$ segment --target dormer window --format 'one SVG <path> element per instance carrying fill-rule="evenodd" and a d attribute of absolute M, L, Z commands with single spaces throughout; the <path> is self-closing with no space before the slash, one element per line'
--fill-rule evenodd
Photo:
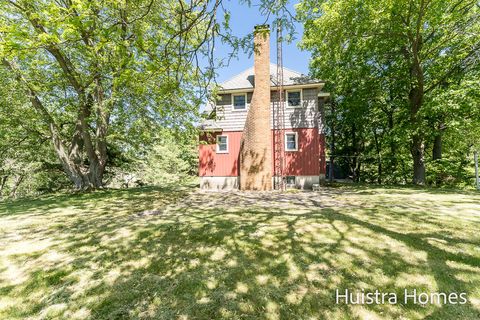
<path fill-rule="evenodd" d="M 298 108 L 302 107 L 302 91 L 300 90 L 289 90 L 288 89 L 286 99 L 287 97 L 287 106 L 289 107 Z"/>
<path fill-rule="evenodd" d="M 242 94 L 244 93 L 240 94 L 233 94 L 232 97 L 232 102 L 233 110 L 244 110 L 246 109 L 247 101 L 247 95 L 246 93 Z"/>

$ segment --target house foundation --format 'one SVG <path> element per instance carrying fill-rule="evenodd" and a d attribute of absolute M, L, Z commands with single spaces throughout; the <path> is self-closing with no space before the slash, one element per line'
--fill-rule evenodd
<path fill-rule="evenodd" d="M 234 177 L 204 176 L 200 178 L 200 188 L 206 190 L 236 190 L 240 189 L 240 177 Z M 325 178 L 324 174 L 319 176 L 293 176 L 294 182 L 288 187 L 304 190 L 311 190 L 314 184 L 318 184 Z M 273 177 L 272 176 L 271 180 L 273 184 Z"/>

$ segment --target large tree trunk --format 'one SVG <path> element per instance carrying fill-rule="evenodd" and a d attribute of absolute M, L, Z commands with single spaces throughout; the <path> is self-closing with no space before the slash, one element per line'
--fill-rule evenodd
<path fill-rule="evenodd" d="M 434 142 L 433 146 L 432 155 L 433 160 L 438 160 L 442 159 L 442 137 L 441 132 L 434 137 Z"/>
<path fill-rule="evenodd" d="M 409 94 L 410 112 L 410 119 L 413 132 L 411 139 L 411 152 L 413 160 L 413 183 L 423 185 L 425 182 L 424 141 L 424 136 L 422 132 L 422 122 L 418 114 L 423 104 L 424 92 L 423 81 L 424 81 L 422 68 L 416 58 L 411 71 L 414 80 Z"/>
<path fill-rule="evenodd" d="M 360 182 L 361 170 L 361 166 L 362 162 L 358 159 L 357 158 L 354 173 L 354 182 Z"/>
<path fill-rule="evenodd" d="M 12 189 L 10 193 L 10 197 L 12 198 L 16 198 L 17 194 L 17 192 L 18 188 L 23 181 L 24 179 L 24 175 L 17 175 L 14 180 L 14 185 L 13 183 Z"/>
<path fill-rule="evenodd" d="M 413 160 L 413 184 L 417 184 L 422 185 L 425 183 L 425 166 L 424 155 L 425 151 L 424 142 L 424 137 L 422 133 L 421 122 L 418 118 L 418 112 L 422 104 L 423 100 L 423 90 L 415 86 L 410 93 L 411 121 L 413 128 L 415 132 L 412 136 L 411 141 L 411 153 Z"/>
<path fill-rule="evenodd" d="M 82 88 L 78 89 L 80 99 L 78 107 L 78 113 L 73 135 L 68 149 L 64 140 L 61 135 L 61 131 L 53 118 L 40 100 L 35 90 L 22 75 L 14 64 L 2 58 L 2 63 L 14 72 L 15 76 L 19 82 L 25 85 L 26 92 L 34 108 L 41 116 L 48 125 L 54 149 L 63 168 L 69 179 L 73 182 L 75 189 L 81 190 L 97 189 L 103 187 L 103 176 L 107 160 L 107 154 L 106 137 L 108 129 L 109 117 L 109 113 L 103 110 L 103 91 L 99 82 L 96 82 L 97 86 L 97 100 L 90 94 L 85 94 Z M 86 119 L 90 118 L 90 115 L 96 101 L 97 117 L 95 139 L 95 144 L 93 141 L 89 126 Z M 85 154 L 88 159 L 88 165 L 84 162 Z"/>
<path fill-rule="evenodd" d="M 54 148 L 65 172 L 77 190 L 97 189 L 103 186 L 103 176 L 107 159 L 107 152 L 106 139 L 108 128 L 110 112 L 105 104 L 104 90 L 99 72 L 94 75 L 94 85 L 85 83 L 79 75 L 68 55 L 63 52 L 57 44 L 51 43 L 44 48 L 54 57 L 67 80 L 78 96 L 77 115 L 72 139 L 65 139 L 55 120 L 43 104 L 36 90 L 22 74 L 19 68 L 12 62 L 2 59 L 2 63 L 13 71 L 18 81 L 24 84 L 33 107 L 38 111 L 49 127 Z M 48 34 L 48 30 L 36 16 L 33 7 L 27 5 L 25 15 L 39 35 Z M 82 39 L 86 46 L 94 46 L 88 34 L 81 30 Z M 97 70 L 101 68 L 100 63 L 94 59 L 92 67 Z M 90 86 L 93 90 L 87 90 Z"/>
<path fill-rule="evenodd" d="M 5 175 L 1 177 L 0 182 L 0 199 L 1 199 L 3 195 L 3 191 L 6 184 L 6 182 L 9 176 L 7 175 Z"/>
<path fill-rule="evenodd" d="M 82 105 L 77 119 L 76 132 L 73 136 L 68 151 L 60 136 L 59 131 L 53 120 L 49 125 L 54 149 L 61 163 L 65 173 L 72 182 L 76 190 L 88 190 L 101 188 L 103 185 L 103 177 L 106 161 L 106 151 L 101 152 L 97 151 L 92 141 L 85 119 L 88 115 L 85 109 L 86 107 Z M 42 108 L 42 104 L 34 95 L 31 102 L 39 108 Z M 84 152 L 89 160 L 88 165 L 83 162 Z"/>
<path fill-rule="evenodd" d="M 423 138 L 419 135 L 414 135 L 412 139 L 411 153 L 413 158 L 413 183 L 416 184 L 423 185 L 425 182 L 425 173 L 424 150 L 424 143 Z"/>
<path fill-rule="evenodd" d="M 76 190 L 87 190 L 98 189 L 103 187 L 103 171 L 98 170 L 96 171 L 89 171 L 88 168 L 83 170 L 77 166 L 64 166 L 64 170 L 69 178 L 72 182 Z"/>
<path fill-rule="evenodd" d="M 415 23 L 415 30 L 409 29 L 406 34 L 410 43 L 410 49 L 405 50 L 405 54 L 410 66 L 410 89 L 409 93 L 410 121 L 412 126 L 411 145 L 411 152 L 413 160 L 413 183 L 423 185 L 425 181 L 424 143 L 423 124 L 419 116 L 419 112 L 423 105 L 424 95 L 424 73 L 420 54 L 423 44 L 422 30 L 423 20 L 427 4 L 424 0 L 420 0 L 420 6 Z"/>

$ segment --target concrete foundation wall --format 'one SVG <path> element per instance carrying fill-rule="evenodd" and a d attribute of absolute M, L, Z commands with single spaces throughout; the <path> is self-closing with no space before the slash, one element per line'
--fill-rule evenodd
<path fill-rule="evenodd" d="M 203 176 L 205 177 L 200 177 L 200 188 L 208 190 L 232 190 L 239 189 L 239 177 L 207 177 Z M 319 184 L 321 180 L 325 180 L 325 175 L 321 174 L 323 175 L 317 176 L 295 176 L 295 188 L 308 190 L 312 189 L 313 184 Z M 273 184 L 273 177 L 272 182 Z"/>
<path fill-rule="evenodd" d="M 295 179 L 295 187 L 301 189 L 312 189 L 312 185 L 315 184 L 319 184 L 320 180 L 320 177 L 318 176 L 296 176 Z"/>
<path fill-rule="evenodd" d="M 212 190 L 232 190 L 239 189 L 239 177 L 207 177 L 203 176 L 205 177 L 200 177 L 200 187 L 201 189 Z"/>

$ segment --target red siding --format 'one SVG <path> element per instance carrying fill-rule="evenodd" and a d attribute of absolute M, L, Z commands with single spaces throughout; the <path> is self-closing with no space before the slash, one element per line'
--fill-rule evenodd
<path fill-rule="evenodd" d="M 238 176 L 239 172 L 238 166 L 240 146 L 242 131 L 235 131 L 233 132 L 225 132 L 205 133 L 200 136 L 201 143 L 199 147 L 199 176 Z M 314 128 L 297 128 L 285 130 L 287 132 L 298 132 L 298 151 L 294 152 L 285 152 L 285 158 L 286 162 L 285 175 L 300 176 L 307 176 L 325 174 L 325 136 L 318 134 L 318 129 Z M 216 136 L 220 134 L 228 136 L 228 144 L 229 152 L 226 154 L 216 154 Z"/>
<path fill-rule="evenodd" d="M 291 176 L 300 176 L 319 175 L 320 171 L 319 154 L 320 149 L 318 135 L 318 130 L 313 128 L 293 128 L 285 131 L 286 133 L 291 132 L 297 132 L 298 136 L 298 151 L 291 152 L 287 151 L 285 153 L 285 163 L 286 165 L 284 175 Z"/>
<path fill-rule="evenodd" d="M 205 133 L 200 136 L 199 157 L 199 176 L 239 176 L 239 170 L 238 165 L 240 146 L 240 142 L 242 134 L 242 131 L 237 131 L 233 132 L 214 132 Z M 228 153 L 224 153 L 216 154 L 216 135 L 228 135 Z"/>

